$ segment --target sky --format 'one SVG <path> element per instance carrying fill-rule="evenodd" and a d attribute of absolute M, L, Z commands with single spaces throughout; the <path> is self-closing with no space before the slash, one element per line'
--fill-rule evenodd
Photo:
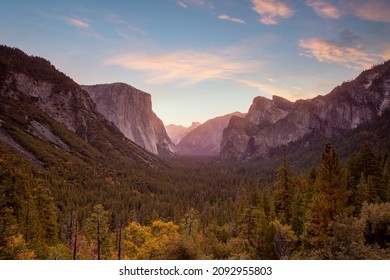
<path fill-rule="evenodd" d="M 255 96 L 271 97 L 277 95 L 291 100 L 304 99 L 326 94 L 344 81 L 352 80 L 363 70 L 390 59 L 390 0 L 180 0 L 78 0 L 59 1 L 53 0 L 13 0 L 0 3 L 0 44 L 19 48 L 28 54 L 46 58 L 60 70 L 80 84 L 92 84 L 124 82 L 151 94 L 154 112 L 161 118 L 165 125 L 174 124 L 188 126 L 194 121 L 204 122 L 211 118 L 238 111 L 247 112 Z"/>

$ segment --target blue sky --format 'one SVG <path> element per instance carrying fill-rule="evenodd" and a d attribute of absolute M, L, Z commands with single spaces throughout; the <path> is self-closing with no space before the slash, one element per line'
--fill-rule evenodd
<path fill-rule="evenodd" d="M 124 82 L 152 94 L 153 109 L 166 125 L 173 124 L 189 125 L 193 121 L 203 122 L 211 118 L 236 111 L 247 112 L 255 95 L 269 97 L 277 95 L 293 100 L 326 94 L 333 88 L 344 81 L 353 79 L 363 70 L 390 58 L 390 0 L 302 0 L 298 1 L 278 0 L 158 0 L 66 1 L 44 0 L 29 1 L 15 0 L 0 4 L 0 44 L 17 47 L 30 54 L 47 58 L 60 70 L 81 84 Z"/>

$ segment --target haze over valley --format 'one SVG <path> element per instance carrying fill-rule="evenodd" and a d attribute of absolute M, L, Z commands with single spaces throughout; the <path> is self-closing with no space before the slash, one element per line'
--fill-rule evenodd
<path fill-rule="evenodd" d="M 35 2 L 21 0 L 8 2 L 0 13 L 0 259 L 138 260 L 143 259 L 390 259 L 390 44 L 390 4 L 386 1 L 267 0 L 231 1 L 200 0 L 144 1 L 68 1 L 61 3 L 46 0 Z"/>

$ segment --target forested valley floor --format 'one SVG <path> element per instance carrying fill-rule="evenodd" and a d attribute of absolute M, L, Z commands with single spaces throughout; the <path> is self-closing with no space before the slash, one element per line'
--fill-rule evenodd
<path fill-rule="evenodd" d="M 360 149 L 342 161 L 331 144 L 326 144 L 318 156 L 318 163 L 307 170 L 296 168 L 292 159 L 282 149 L 279 158 L 238 163 L 223 163 L 214 158 L 185 158 L 168 160 L 167 168 L 156 168 L 111 162 L 104 166 L 75 160 L 70 157 L 61 156 L 45 168 L 38 167 L 25 159 L 6 145 L 0 143 L 0 259 L 390 259 L 390 160 L 387 153 L 378 153 L 368 144 L 361 145 Z"/>

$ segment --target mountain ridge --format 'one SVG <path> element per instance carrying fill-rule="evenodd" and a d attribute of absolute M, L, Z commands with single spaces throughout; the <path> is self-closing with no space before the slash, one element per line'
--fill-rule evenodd
<path fill-rule="evenodd" d="M 180 125 L 170 124 L 165 127 L 166 130 L 168 135 L 173 143 L 176 145 L 190 132 L 202 124 L 199 122 L 192 122 L 192 124 L 188 127 L 187 127 Z"/>
<path fill-rule="evenodd" d="M 329 94 L 304 100 L 298 100 L 293 103 L 285 116 L 278 119 L 274 122 L 266 123 L 246 118 L 232 121 L 224 131 L 220 156 L 222 160 L 238 159 L 239 160 L 254 157 L 267 157 L 270 149 L 296 141 L 308 134 L 314 132 L 328 138 L 352 129 L 363 123 L 372 121 L 390 106 L 390 60 L 362 72 L 356 79 L 342 84 L 334 88 Z M 250 116 L 256 114 L 272 114 L 273 110 L 260 111 L 253 103 L 247 115 Z M 273 103 L 268 98 L 268 103 Z"/>
<path fill-rule="evenodd" d="M 238 112 L 234 112 L 226 115 L 213 118 L 200 125 L 196 128 L 190 132 L 176 145 L 177 153 L 183 155 L 200 155 L 215 156 L 219 154 L 220 150 L 220 142 L 221 144 L 223 130 L 227 125 L 231 117 L 236 116 L 242 116 L 245 114 Z"/>
<path fill-rule="evenodd" d="M 18 49 L 0 45 L 0 70 L 1 74 L 0 85 L 0 114 L 2 121 L 2 132 L 28 150 L 35 150 L 33 146 L 19 136 L 23 134 L 34 142 L 33 138 L 40 139 L 67 153 L 73 153 L 78 157 L 83 158 L 87 156 L 91 158 L 99 154 L 99 157 L 113 157 L 133 163 L 141 163 L 159 167 L 166 166 L 163 162 L 134 143 L 126 139 L 120 131 L 97 111 L 95 104 L 89 96 L 77 83 L 54 67 L 48 60 L 28 55 Z M 81 147 L 85 147 L 85 151 L 81 151 Z"/>

